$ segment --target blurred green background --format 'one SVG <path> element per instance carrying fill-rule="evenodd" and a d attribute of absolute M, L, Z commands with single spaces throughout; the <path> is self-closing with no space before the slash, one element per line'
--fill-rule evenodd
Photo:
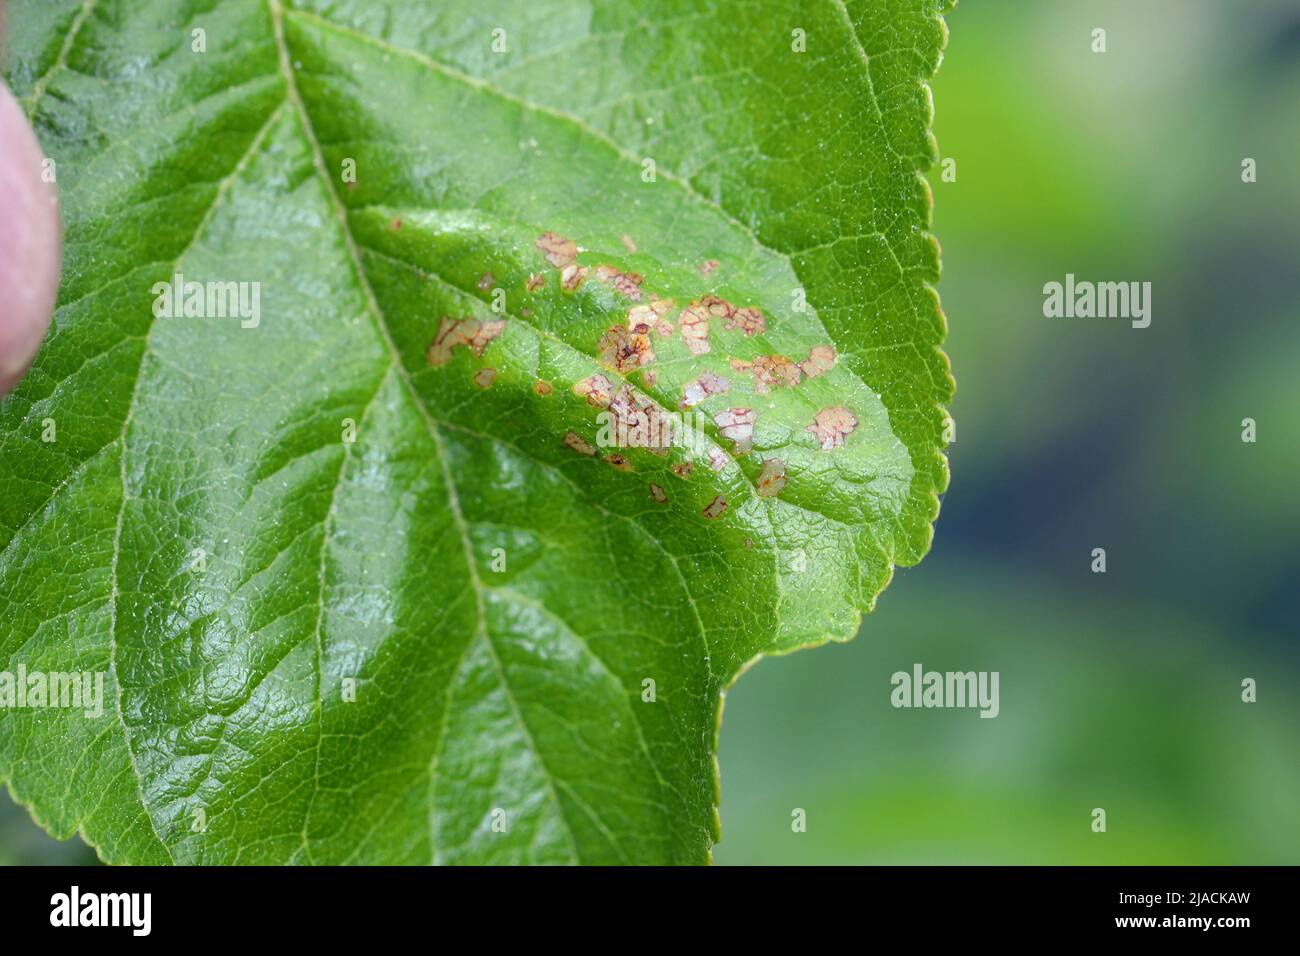
<path fill-rule="evenodd" d="M 1300 863 L 1300 650 L 1296 643 L 1300 598 L 1300 148 L 1300 3 L 1257 0 L 1119 0 L 1098 2 L 963 0 L 949 17 L 950 45 L 933 87 L 940 154 L 958 163 L 955 183 L 930 175 L 945 266 L 939 289 L 951 328 L 947 349 L 957 381 L 952 475 L 930 556 L 915 569 L 901 570 L 854 642 L 759 662 L 728 693 L 721 739 L 723 841 L 714 854 L 718 863 Z M 989 721 L 968 710 L 894 710 L 889 676 L 918 662 L 928 669 L 1000 671 L 1001 715 Z M 1083 280 L 1152 282 L 1153 325 L 1141 331 L 1121 320 L 1043 318 L 1043 285 L 1070 272 Z M 1242 677 L 1258 680 L 1258 703 L 1240 702 Z M 1090 573 L 1092 548 L 1106 548 L 1108 573 Z M 1242 418 L 1257 419 L 1258 443 L 1241 443 Z M 1242 158 L 1257 160 L 1258 182 L 1241 183 Z M 1107 29 L 1107 53 L 1090 52 L 1093 28 Z M 1107 810 L 1107 833 L 1091 832 L 1092 807 Z M 791 832 L 792 808 L 806 810 L 807 832 Z"/>
<path fill-rule="evenodd" d="M 966 0 L 948 17 L 951 44 L 933 87 L 940 154 L 958 163 L 955 183 L 931 176 L 945 267 L 940 291 L 951 328 L 947 349 L 958 381 L 951 481 L 931 554 L 918 568 L 900 571 L 855 641 L 759 662 L 729 692 L 721 739 L 723 863 L 1300 863 L 1300 645 L 1300 496 L 1294 490 L 1300 468 L 1300 4 L 1293 0 Z M 928 669 L 1000 671 L 1001 716 L 988 721 L 971 710 L 894 710 L 889 677 L 919 661 Z M 1119 320 L 1043 318 L 1041 286 L 1070 272 L 1084 280 L 1153 282 L 1153 325 L 1140 331 Z M 94 860 L 80 841 L 56 844 L 0 796 L 0 863 Z M 1241 678 L 1258 680 L 1258 703 L 1240 702 Z M 1091 574 L 1091 550 L 1106 548 L 1108 573 Z M 1241 443 L 1242 418 L 1257 419 L 1258 443 Z M 1258 183 L 1241 183 L 1242 158 L 1258 161 Z M 1107 53 L 1090 52 L 1093 28 L 1107 30 Z M 1107 833 L 1091 832 L 1092 808 L 1107 810 Z M 792 809 L 806 810 L 807 832 L 791 832 Z"/>

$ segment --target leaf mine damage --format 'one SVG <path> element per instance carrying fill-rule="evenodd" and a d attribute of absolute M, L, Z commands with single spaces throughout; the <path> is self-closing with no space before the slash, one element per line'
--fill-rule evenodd
<path fill-rule="evenodd" d="M 813 422 L 806 430 L 812 433 L 817 439 L 822 450 L 827 451 L 844 446 L 845 438 L 857 428 L 858 424 L 856 416 L 846 408 L 837 406 L 826 408 L 817 413 Z"/>
<path fill-rule="evenodd" d="M 620 324 L 612 327 L 605 332 L 598 345 L 598 361 L 624 375 L 643 365 L 648 365 L 654 361 L 655 355 L 651 345 L 650 335 L 646 332 L 633 332 L 625 325 Z"/>
<path fill-rule="evenodd" d="M 730 359 L 730 365 L 738 371 L 752 372 L 757 394 L 769 394 L 773 388 L 797 386 L 803 378 L 812 378 L 822 374 L 834 366 L 836 355 L 834 348 L 828 345 L 813 346 L 807 359 L 797 363 L 781 355 L 757 356 L 752 360 Z"/>
<path fill-rule="evenodd" d="M 611 265 L 601 264 L 596 267 L 595 275 L 597 280 L 608 284 L 627 298 L 635 302 L 640 302 L 643 297 L 641 286 L 645 277 L 637 273 L 624 272 Z"/>
<path fill-rule="evenodd" d="M 578 246 L 573 241 L 553 232 L 546 232 L 539 237 L 536 243 L 537 248 L 542 251 L 546 258 L 554 267 L 562 269 L 575 261 L 579 251 Z"/>
<path fill-rule="evenodd" d="M 575 394 L 586 399 L 589 405 L 598 408 L 609 408 L 613 392 L 613 386 L 609 379 L 604 375 L 597 373 L 575 383 L 572 390 Z"/>
<path fill-rule="evenodd" d="M 718 495 L 702 510 L 703 516 L 707 519 L 715 519 L 721 515 L 728 507 L 728 502 L 725 497 Z"/>
<path fill-rule="evenodd" d="M 440 366 L 449 363 L 455 348 L 465 346 L 476 356 L 481 357 L 488 344 L 500 334 L 505 327 L 505 320 L 482 321 L 474 319 L 455 319 L 444 316 L 437 334 L 427 351 L 427 361 L 432 366 Z"/>
<path fill-rule="evenodd" d="M 759 476 L 755 483 L 756 492 L 761 496 L 768 497 L 777 496 L 784 487 L 786 482 L 786 472 L 785 463 L 779 459 L 771 458 L 765 460 Z"/>
<path fill-rule="evenodd" d="M 594 457 L 597 453 L 596 448 L 572 431 L 567 431 L 564 440 L 564 444 L 571 449 L 583 455 Z"/>
<path fill-rule="evenodd" d="M 664 318 L 675 307 L 672 299 L 657 299 L 647 304 L 635 306 L 628 310 L 627 324 L 629 331 L 640 334 L 651 332 L 665 338 L 671 337 L 673 333 L 673 324 Z"/>
<path fill-rule="evenodd" d="M 672 298 L 652 297 L 646 303 L 645 276 L 605 263 L 590 269 L 576 261 L 582 250 L 574 240 L 549 230 L 536 238 L 535 245 L 550 266 L 560 271 L 561 288 L 573 291 L 590 275 L 633 302 L 624 321 L 607 327 L 594 347 L 595 360 L 621 377 L 640 371 L 647 387 L 654 387 L 658 375 L 649 367 L 657 359 L 652 337 L 671 340 L 676 330 L 669 317 L 676 306 Z M 666 455 L 672 430 L 663 408 L 653 399 L 600 373 L 593 373 L 573 383 L 572 392 L 593 408 L 609 411 L 617 446 L 645 448 L 659 455 Z M 757 307 L 739 307 L 712 292 L 694 299 L 676 317 L 687 352 L 696 357 L 710 353 L 710 321 L 719 320 L 724 331 L 735 331 L 747 337 L 765 334 L 768 320 Z M 728 359 L 730 368 L 750 376 L 754 393 L 763 396 L 778 388 L 792 388 L 833 368 L 837 358 L 833 345 L 814 345 L 800 362 L 778 354 Z M 463 346 L 479 357 L 505 327 L 505 321 L 443 318 L 437 336 L 428 349 L 428 362 L 435 366 L 449 363 L 456 348 Z M 751 406 L 734 406 L 711 415 L 721 437 L 731 442 L 733 454 L 739 458 L 752 451 L 758 412 Z M 804 430 L 813 434 L 823 451 L 844 447 L 846 438 L 859 426 L 857 416 L 845 407 L 825 407 Z M 706 369 L 684 384 L 677 408 L 683 412 L 732 390 L 733 381 Z M 785 465 L 780 459 L 767 459 L 754 487 L 759 496 L 776 497 L 786 483 Z M 597 446 L 570 430 L 563 439 L 566 446 L 583 456 L 598 457 Z M 711 471 L 722 471 L 731 459 L 717 447 L 704 449 Z M 473 374 L 474 383 L 483 390 L 493 386 L 498 370 L 484 367 Z M 622 453 L 608 453 L 601 460 L 620 470 L 633 471 L 631 460 Z M 545 287 L 546 273 L 531 272 L 524 286 L 530 294 Z M 486 270 L 475 285 L 483 292 L 496 286 L 496 275 Z M 531 386 L 540 397 L 552 394 L 551 383 L 538 379 Z M 686 478 L 693 468 L 688 461 L 670 466 L 676 476 Z M 718 517 L 726 507 L 725 501 L 706 508 L 706 517 Z M 651 497 L 661 503 L 662 487 L 651 484 Z M 699 270 L 707 275 L 719 266 L 711 259 Z M 623 235 L 624 246 L 633 252 L 637 244 Z"/>
<path fill-rule="evenodd" d="M 755 422 L 758 414 L 751 408 L 743 407 L 727 409 L 714 415 L 714 420 L 723 436 L 733 441 L 736 455 L 743 455 L 751 449 Z"/>
<path fill-rule="evenodd" d="M 654 338 L 673 340 L 675 300 L 646 294 L 646 276 L 604 262 L 589 269 L 577 261 L 582 250 L 574 240 L 550 230 L 539 235 L 534 244 L 551 267 L 559 271 L 561 288 L 571 292 L 590 276 L 632 302 L 624 320 L 607 327 L 593 349 L 594 360 L 621 378 L 640 372 L 648 389 L 656 385 Z M 575 381 L 572 393 L 610 416 L 593 443 L 571 429 L 564 436 L 564 444 L 577 454 L 599 459 L 619 471 L 634 472 L 633 462 L 624 452 L 599 452 L 599 446 L 646 449 L 661 457 L 668 452 L 673 431 L 665 410 L 651 397 L 598 371 Z M 764 335 L 768 322 L 760 308 L 739 306 L 711 292 L 692 301 L 675 316 L 685 349 L 693 358 L 711 353 L 711 322 L 716 319 L 724 332 L 737 332 L 746 337 Z M 774 389 L 793 388 L 834 368 L 838 353 L 830 344 L 817 344 L 799 361 L 777 353 L 727 359 L 730 367 L 744 376 L 756 396 L 769 395 Z M 506 321 L 444 318 L 427 355 L 430 365 L 446 365 L 456 348 L 464 346 L 478 357 L 503 330 Z M 759 413 L 753 406 L 737 405 L 711 413 L 710 419 L 737 459 L 752 452 Z M 856 413 L 841 405 L 823 408 L 803 430 L 813 435 L 821 451 L 842 448 L 859 423 Z M 733 381 L 708 369 L 683 384 L 677 409 L 684 412 L 733 390 Z M 777 498 L 788 482 L 785 461 L 769 456 L 752 486 L 759 497 Z M 732 459 L 717 446 L 702 449 L 711 471 L 723 471 Z M 497 379 L 497 369 L 482 367 L 472 378 L 480 389 L 489 389 Z M 701 512 L 707 520 L 719 517 L 729 505 L 720 494 Z M 531 294 L 545 287 L 547 272 L 528 272 L 524 288 Z M 650 498 L 661 505 L 669 500 L 661 484 L 649 483 Z M 497 278 L 486 270 L 475 285 L 483 292 L 495 287 Z M 669 465 L 676 477 L 687 478 L 694 468 L 689 461 Z M 536 378 L 531 387 L 538 396 L 548 396 L 553 390 L 549 382 Z M 709 260 L 698 270 L 706 276 L 719 267 L 718 260 Z M 624 246 L 633 252 L 637 246 L 624 235 Z"/>
<path fill-rule="evenodd" d="M 706 371 L 697 378 L 686 385 L 683 391 L 683 397 L 679 403 L 679 407 L 684 410 L 696 406 L 712 395 L 718 395 L 725 394 L 730 388 L 730 381 L 711 372 Z"/>

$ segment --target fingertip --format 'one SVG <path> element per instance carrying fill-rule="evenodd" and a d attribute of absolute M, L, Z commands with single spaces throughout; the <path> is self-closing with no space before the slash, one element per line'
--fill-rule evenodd
<path fill-rule="evenodd" d="M 61 231 L 56 186 L 42 177 L 44 154 L 23 111 L 6 86 L 0 82 L 0 396 L 14 389 L 32 363 L 48 328 L 54 308 L 60 275 Z"/>

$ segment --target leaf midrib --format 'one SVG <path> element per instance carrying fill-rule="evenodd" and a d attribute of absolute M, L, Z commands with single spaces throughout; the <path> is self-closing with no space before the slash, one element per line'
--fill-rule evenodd
<path fill-rule="evenodd" d="M 460 537 L 468 575 L 475 594 L 476 633 L 462 653 L 462 661 L 470 642 L 481 637 L 492 660 L 513 715 L 537 761 L 568 839 L 571 862 L 580 862 L 575 833 L 556 788 L 556 779 L 523 716 L 486 622 L 483 585 L 479 577 L 470 537 L 444 443 L 436 421 L 411 381 L 364 269 L 359 249 L 348 224 L 346 211 L 325 168 L 323 153 L 293 76 L 291 60 L 283 30 L 284 10 L 280 0 L 267 0 L 271 16 L 276 47 L 289 101 L 293 103 L 312 152 L 314 166 L 323 184 L 354 268 L 358 283 L 377 331 L 390 356 L 391 365 L 424 423 L 434 445 L 444 482 L 450 511 Z M 436 760 L 445 742 L 445 736 L 439 735 L 430 764 Z M 449 707 L 452 695 L 448 693 L 445 707 Z M 431 853 L 437 852 L 431 835 Z"/>

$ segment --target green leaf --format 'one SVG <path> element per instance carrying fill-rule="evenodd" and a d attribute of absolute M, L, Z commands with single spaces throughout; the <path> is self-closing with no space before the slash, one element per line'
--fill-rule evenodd
<path fill-rule="evenodd" d="M 717 836 L 716 732 L 724 687 L 756 656 L 851 636 L 893 571 L 925 553 L 946 479 L 943 404 L 950 396 L 928 188 L 919 174 L 934 161 L 928 85 L 945 41 L 941 0 L 532 3 L 305 0 L 15 2 L 8 76 L 56 165 L 66 224 L 65 278 L 52 331 L 31 374 L 0 411 L 0 648 L 8 671 L 104 673 L 104 715 L 53 707 L 0 710 L 0 775 L 52 834 L 79 832 L 109 861 L 150 863 L 705 862 Z M 193 283 L 244 283 L 248 309 L 228 317 L 155 316 L 176 273 Z M 661 421 L 696 399 L 672 448 L 602 447 L 601 424 Z"/>

